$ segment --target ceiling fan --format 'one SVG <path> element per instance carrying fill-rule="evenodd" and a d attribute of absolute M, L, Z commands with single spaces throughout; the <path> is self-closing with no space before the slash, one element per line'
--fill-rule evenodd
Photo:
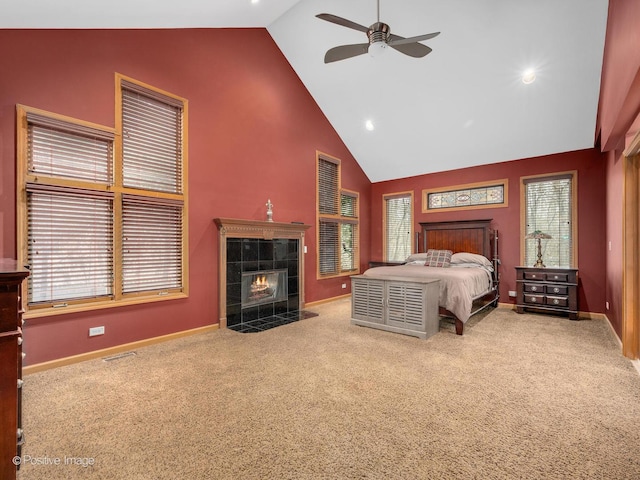
<path fill-rule="evenodd" d="M 377 0 L 377 22 L 368 27 L 363 26 L 351 21 L 335 15 L 324 13 L 316 15 L 317 18 L 339 25 L 366 33 L 369 41 L 365 43 L 337 46 L 327 51 L 324 58 L 324 63 L 329 63 L 368 53 L 374 56 L 384 51 L 388 46 L 406 55 L 417 58 L 423 57 L 432 52 L 431 48 L 418 42 L 436 37 L 440 32 L 431 33 L 407 38 L 392 34 L 389 25 L 380 22 L 380 15 L 379 0 Z"/>

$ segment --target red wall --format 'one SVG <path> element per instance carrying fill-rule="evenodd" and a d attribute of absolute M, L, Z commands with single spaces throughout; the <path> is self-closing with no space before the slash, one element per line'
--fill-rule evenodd
<path fill-rule="evenodd" d="M 640 2 L 636 0 L 610 0 L 609 5 L 608 20 L 604 54 L 598 117 L 598 131 L 600 132 L 602 149 L 608 151 L 618 148 L 624 148 L 624 137 L 640 111 L 640 56 L 638 52 L 640 48 Z"/>
<path fill-rule="evenodd" d="M 369 231 L 370 182 L 306 90 L 265 29 L 202 29 L 188 30 L 0 30 L 0 60 L 3 66 L 0 78 L 0 257 L 15 258 L 15 105 L 19 103 L 114 127 L 115 71 L 189 99 L 189 221 L 190 295 L 189 299 L 27 320 L 25 335 L 28 365 L 169 333 L 216 323 L 218 304 L 217 259 L 218 239 L 213 217 L 225 217 L 265 220 L 267 198 L 274 204 L 274 220 L 282 222 L 299 221 L 313 225 L 306 234 L 305 293 L 307 303 L 348 293 L 340 287 L 344 279 L 316 280 L 315 175 L 316 149 L 341 159 L 343 187 L 360 192 L 362 232 Z M 104 324 L 107 334 L 88 339 L 88 328 Z M 360 248 L 363 261 L 369 258 L 369 247 L 365 238 Z"/>
<path fill-rule="evenodd" d="M 372 219 L 371 244 L 372 260 L 382 260 L 383 250 L 382 212 L 383 205 L 382 196 L 389 193 L 404 191 L 414 191 L 415 232 L 420 230 L 419 222 L 493 218 L 493 227 L 499 231 L 499 255 L 502 263 L 500 291 L 501 301 L 514 303 L 514 299 L 508 297 L 508 290 L 516 290 L 514 267 L 520 265 L 520 177 L 554 172 L 578 170 L 578 263 L 580 283 L 579 292 L 579 310 L 590 312 L 604 312 L 605 300 L 605 257 L 605 162 L 602 154 L 594 149 L 586 150 L 449 171 L 384 182 L 374 183 L 372 190 Z M 509 178 L 509 207 L 486 209 L 429 213 L 421 213 L 421 196 L 424 189 Z"/>
<path fill-rule="evenodd" d="M 623 194 L 624 182 L 622 152 L 625 146 L 625 138 L 630 139 L 638 130 L 640 109 L 640 30 L 640 3 L 636 0 L 610 0 L 604 54 L 597 130 L 600 134 L 601 149 L 607 152 L 607 197 L 606 201 L 607 215 L 607 242 L 611 242 L 611 250 L 607 251 L 606 280 L 607 299 L 611 305 L 606 315 L 620 337 L 622 330 L 622 308 L 623 238 Z"/>

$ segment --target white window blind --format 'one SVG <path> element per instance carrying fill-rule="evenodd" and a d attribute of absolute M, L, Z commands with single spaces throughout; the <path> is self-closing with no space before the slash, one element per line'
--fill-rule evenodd
<path fill-rule="evenodd" d="M 318 210 L 320 214 L 335 215 L 339 214 L 339 164 L 320 158 L 318 160 L 318 202 L 319 200 Z"/>
<path fill-rule="evenodd" d="M 113 195 L 107 192 L 94 192 L 68 188 L 34 184 L 27 184 L 28 245 L 27 258 L 31 271 L 28 283 L 28 293 L 29 303 L 54 302 L 105 297 L 112 296 L 113 270 Z"/>
<path fill-rule="evenodd" d="M 113 141 L 114 137 L 112 133 L 77 124 L 71 124 L 67 122 L 35 113 L 29 112 L 27 116 L 28 127 L 27 152 L 27 165 L 28 173 L 40 176 L 59 177 L 71 179 L 78 179 L 95 183 L 112 184 Z"/>
<path fill-rule="evenodd" d="M 123 195 L 122 212 L 122 256 L 123 262 L 122 289 L 123 293 L 157 290 L 179 289 L 182 284 L 182 202 L 173 202 L 166 200 L 128 195 Z"/>
<path fill-rule="evenodd" d="M 551 236 L 551 239 L 541 239 L 542 254 L 546 267 L 571 267 L 573 263 L 573 243 L 572 234 L 573 228 L 572 207 L 572 174 L 529 179 L 524 180 L 526 204 L 526 234 L 536 231 L 540 231 Z M 534 265 L 537 258 L 537 240 L 528 238 L 525 242 L 525 265 Z"/>
<path fill-rule="evenodd" d="M 412 252 L 412 200 L 410 195 L 388 197 L 385 199 L 385 207 L 386 223 L 385 227 L 386 261 L 405 261 Z"/>
<path fill-rule="evenodd" d="M 113 194 L 104 190 L 104 186 L 112 184 L 114 133 L 81 123 L 71 123 L 57 117 L 50 117 L 31 111 L 26 114 L 27 127 L 26 148 L 26 173 L 37 180 L 26 183 L 26 260 L 32 270 L 28 280 L 28 304 L 51 303 L 110 297 L 113 295 Z M 87 189 L 74 186 L 79 181 L 86 183 Z M 95 185 L 102 189 L 93 189 Z"/>
<path fill-rule="evenodd" d="M 319 225 L 319 270 L 321 275 L 335 275 L 339 273 L 339 225 L 337 221 L 325 220 L 320 220 Z"/>
<path fill-rule="evenodd" d="M 173 99 L 147 90 L 132 83 L 123 81 L 122 99 L 123 159 L 123 184 L 128 187 L 173 193 L 182 193 L 182 120 L 183 104 Z"/>

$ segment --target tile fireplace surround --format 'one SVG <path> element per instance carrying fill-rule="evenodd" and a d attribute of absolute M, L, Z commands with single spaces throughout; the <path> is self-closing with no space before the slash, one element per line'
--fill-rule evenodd
<path fill-rule="evenodd" d="M 257 332 L 281 324 L 289 323 L 300 319 L 300 315 L 304 315 L 304 233 L 311 225 L 223 218 L 213 219 L 219 230 L 219 327 L 245 332 Z M 286 298 L 278 301 L 242 308 L 242 274 L 248 272 L 272 271 L 276 269 L 286 270 L 288 281 Z"/>

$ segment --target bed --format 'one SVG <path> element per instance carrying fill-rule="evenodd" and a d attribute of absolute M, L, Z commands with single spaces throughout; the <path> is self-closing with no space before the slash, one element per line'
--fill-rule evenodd
<path fill-rule="evenodd" d="M 464 331 L 464 324 L 474 315 L 490 307 L 496 307 L 499 299 L 499 278 L 498 235 L 497 230 L 491 228 L 491 219 L 447 222 L 420 222 L 421 228 L 419 235 L 419 252 L 410 256 L 404 264 L 391 266 L 378 266 L 366 270 L 362 275 L 378 277 L 436 278 L 440 280 L 438 301 L 440 316 L 453 317 L 457 334 L 462 335 Z"/>

